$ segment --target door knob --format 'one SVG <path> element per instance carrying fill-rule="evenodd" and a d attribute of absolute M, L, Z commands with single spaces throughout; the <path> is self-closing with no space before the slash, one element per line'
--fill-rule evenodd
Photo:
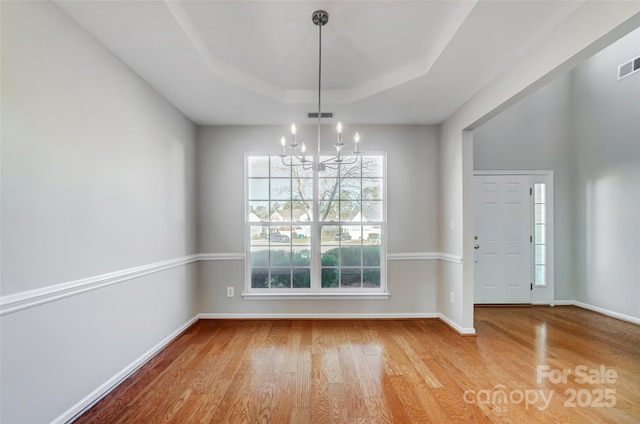
<path fill-rule="evenodd" d="M 479 244 L 475 244 L 474 247 L 474 249 L 479 249 L 480 245 L 479 247 Z"/>

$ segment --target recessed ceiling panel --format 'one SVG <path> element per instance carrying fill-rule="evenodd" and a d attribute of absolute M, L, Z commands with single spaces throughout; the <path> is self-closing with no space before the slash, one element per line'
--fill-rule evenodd
<path fill-rule="evenodd" d="M 216 2 L 189 1 L 179 3 L 204 41 L 210 54 L 233 67 L 251 72 L 268 82 L 285 90 L 309 90 L 317 87 L 318 61 L 318 27 L 311 22 L 312 12 L 322 6 L 329 14 L 329 21 L 323 28 L 323 85 L 329 89 L 350 89 L 420 60 L 428 56 L 441 33 L 459 6 L 457 2 L 335 2 L 319 4 L 312 2 Z"/>
<path fill-rule="evenodd" d="M 580 6 L 577 1 L 340 1 L 336 2 L 264 1 L 67 1 L 57 0 L 56 4 L 194 122 L 204 125 L 241 124 L 283 124 L 294 121 L 304 123 L 308 112 L 317 111 L 317 27 L 310 21 L 313 10 L 324 9 L 330 14 L 330 21 L 323 29 L 323 111 L 334 112 L 334 120 L 364 124 L 436 124 L 447 118 L 480 90 L 500 75 Z"/>

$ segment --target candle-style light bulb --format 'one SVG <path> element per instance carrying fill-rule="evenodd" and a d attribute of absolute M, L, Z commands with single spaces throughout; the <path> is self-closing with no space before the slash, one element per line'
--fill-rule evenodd
<path fill-rule="evenodd" d="M 303 154 L 303 156 L 306 151 L 306 147 L 304 142 L 301 147 L 301 150 Z"/>
<path fill-rule="evenodd" d="M 281 145 L 281 155 L 284 159 L 284 157 L 286 154 L 285 147 L 286 143 L 286 139 L 283 135 L 280 141 Z"/>
<path fill-rule="evenodd" d="M 355 148 L 355 152 L 353 153 L 360 153 L 360 148 L 359 144 L 360 140 L 360 136 L 358 132 L 356 132 L 354 136 Z"/>
<path fill-rule="evenodd" d="M 342 145 L 342 124 L 339 122 L 338 122 L 336 127 L 337 131 L 337 141 L 335 145 L 337 147 Z"/>
<path fill-rule="evenodd" d="M 295 124 L 291 124 L 291 138 L 290 147 L 295 150 L 296 149 L 298 148 L 298 145 L 296 141 L 296 126 Z"/>

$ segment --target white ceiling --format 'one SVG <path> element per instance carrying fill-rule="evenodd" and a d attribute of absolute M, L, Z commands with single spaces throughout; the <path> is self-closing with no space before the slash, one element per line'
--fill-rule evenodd
<path fill-rule="evenodd" d="M 334 121 L 364 124 L 432 124 L 442 122 L 484 86 L 497 77 L 581 5 L 583 1 L 488 1 L 227 1 L 73 1 L 57 0 L 60 7 L 194 122 L 203 125 L 234 125 L 312 123 L 305 114 L 317 111 L 318 60 L 318 27 L 311 22 L 312 11 L 323 9 L 329 13 L 329 22 L 323 29 L 322 111 L 334 112 Z"/>

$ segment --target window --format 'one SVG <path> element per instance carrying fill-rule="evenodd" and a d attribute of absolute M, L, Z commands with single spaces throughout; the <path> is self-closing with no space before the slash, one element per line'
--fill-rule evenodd
<path fill-rule="evenodd" d="M 547 230 L 546 207 L 546 183 L 534 183 L 533 193 L 534 201 L 534 234 L 533 238 L 534 248 L 534 286 L 543 287 L 547 285 L 547 275 L 546 252 L 547 245 L 546 238 Z"/>
<path fill-rule="evenodd" d="M 385 292 L 384 236 L 385 224 L 385 197 L 384 193 L 385 157 L 381 154 L 365 154 L 354 157 L 355 163 L 343 164 L 335 170 L 328 167 L 324 171 L 306 170 L 299 166 L 291 167 L 284 165 L 280 156 L 249 154 L 247 158 L 247 286 L 248 292 L 299 292 L 312 293 Z"/>

